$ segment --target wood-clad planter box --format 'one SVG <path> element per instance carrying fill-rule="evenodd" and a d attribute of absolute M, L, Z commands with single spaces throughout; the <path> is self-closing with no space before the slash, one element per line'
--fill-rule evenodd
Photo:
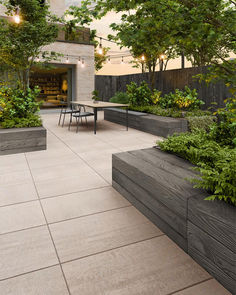
<path fill-rule="evenodd" d="M 190 183 L 184 179 L 195 176 L 191 168 L 193 167 L 190 163 L 174 155 L 169 154 L 154 148 L 122 153 L 113 155 L 113 187 L 125 197 L 138 209 L 145 215 L 186 252 L 191 256 L 203 267 L 233 294 L 235 294 L 236 286 L 236 208 L 225 203 L 217 201 L 211 202 L 203 200 L 209 195 L 204 191 L 199 189 L 194 189 Z"/>
<path fill-rule="evenodd" d="M 129 127 L 155 135 L 159 136 L 166 137 L 175 133 L 185 132 L 188 131 L 188 123 L 186 119 L 180 118 L 175 118 L 158 116 L 150 114 L 139 112 L 129 111 L 129 117 L 128 115 L 129 123 Z M 104 119 L 108 121 L 126 126 L 126 110 L 120 109 L 110 108 L 104 110 Z"/>
<path fill-rule="evenodd" d="M 30 128 L 20 128 L 4 129 L 0 129 L 0 155 L 14 154 L 19 153 L 29 152 L 33 151 L 46 150 L 47 142 L 47 130 L 43 127 L 32 127 Z"/>

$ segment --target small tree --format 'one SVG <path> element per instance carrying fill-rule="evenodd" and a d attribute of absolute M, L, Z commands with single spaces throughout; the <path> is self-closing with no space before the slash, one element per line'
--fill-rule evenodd
<path fill-rule="evenodd" d="M 0 0 L 0 4 L 4 5 L 7 11 L 6 13 L 9 19 L 0 19 L 0 64 L 2 64 L 10 70 L 16 73 L 19 84 L 19 87 L 26 91 L 29 85 L 29 76 L 32 68 L 36 63 L 36 58 L 42 55 L 45 62 L 55 59 L 57 59 L 57 53 L 42 51 L 43 47 L 54 42 L 58 34 L 58 28 L 56 22 L 56 17 L 51 15 L 49 11 L 49 5 L 40 3 L 43 1 L 35 0 Z M 20 21 L 18 24 L 13 21 L 12 17 L 16 12 L 17 9 L 19 12 Z"/>

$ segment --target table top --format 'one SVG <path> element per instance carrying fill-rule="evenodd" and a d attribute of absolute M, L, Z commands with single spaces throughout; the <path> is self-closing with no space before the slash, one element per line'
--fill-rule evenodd
<path fill-rule="evenodd" d="M 127 107 L 130 105 L 126 104 L 122 104 L 107 102 L 101 101 L 97 101 L 95 104 L 94 102 L 90 100 L 91 101 L 75 101 L 71 103 L 75 104 L 85 106 L 93 108 L 103 108 L 120 107 Z"/>

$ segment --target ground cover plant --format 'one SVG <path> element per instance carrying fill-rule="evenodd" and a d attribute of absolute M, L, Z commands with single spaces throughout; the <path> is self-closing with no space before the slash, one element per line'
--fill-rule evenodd
<path fill-rule="evenodd" d="M 228 103 L 225 109 L 217 111 L 218 122 L 213 123 L 209 128 L 209 132 L 203 129 L 194 129 L 190 132 L 172 136 L 163 142 L 158 143 L 162 150 L 176 154 L 188 160 L 192 163 L 196 165 L 196 169 L 200 174 L 200 178 L 191 179 L 191 182 L 194 183 L 196 188 L 202 188 L 207 190 L 212 195 L 206 199 L 209 200 L 214 200 L 216 199 L 224 201 L 232 205 L 236 206 L 236 134 L 236 118 L 234 114 L 235 110 Z"/>

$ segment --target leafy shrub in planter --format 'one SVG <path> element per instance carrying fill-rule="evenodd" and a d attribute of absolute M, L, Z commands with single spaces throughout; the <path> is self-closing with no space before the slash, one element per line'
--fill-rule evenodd
<path fill-rule="evenodd" d="M 186 86 L 184 91 L 181 91 L 178 89 L 175 90 L 175 93 L 170 93 L 166 95 L 163 97 L 161 97 L 158 103 L 160 107 L 165 108 L 175 108 L 183 110 L 188 110 L 199 109 L 202 104 L 203 106 L 204 102 L 203 101 L 198 99 L 198 94 L 196 90 L 196 89 L 191 90 L 190 88 Z"/>
<path fill-rule="evenodd" d="M 117 92 L 110 100 L 110 102 L 114 103 L 127 104 L 129 103 L 129 97 L 127 93 L 125 92 Z"/>
<path fill-rule="evenodd" d="M 0 126 L 4 128 L 10 128 L 33 127 L 37 127 L 42 125 L 41 119 L 37 113 L 39 112 L 39 103 L 35 100 L 40 91 L 38 88 L 32 89 L 28 88 L 25 93 L 23 90 L 16 88 L 11 88 L 3 85 L 0 89 Z"/>
<path fill-rule="evenodd" d="M 151 105 L 153 104 L 152 99 L 152 93 L 148 85 L 145 81 L 142 81 L 139 87 L 135 82 L 131 82 L 128 86 L 127 84 L 127 91 L 129 99 L 129 103 L 134 106 L 142 106 Z"/>
<path fill-rule="evenodd" d="M 170 137 L 166 141 L 158 143 L 162 150 L 174 153 L 188 160 L 197 166 L 196 170 L 200 172 L 200 178 L 192 179 L 191 182 L 195 183 L 195 187 L 199 188 L 203 188 L 213 194 L 207 200 L 212 200 L 219 199 L 236 206 L 236 150 L 233 144 L 229 146 L 225 146 L 215 140 L 213 128 L 209 133 L 203 130 L 197 130 L 192 133 L 184 133 Z"/>

